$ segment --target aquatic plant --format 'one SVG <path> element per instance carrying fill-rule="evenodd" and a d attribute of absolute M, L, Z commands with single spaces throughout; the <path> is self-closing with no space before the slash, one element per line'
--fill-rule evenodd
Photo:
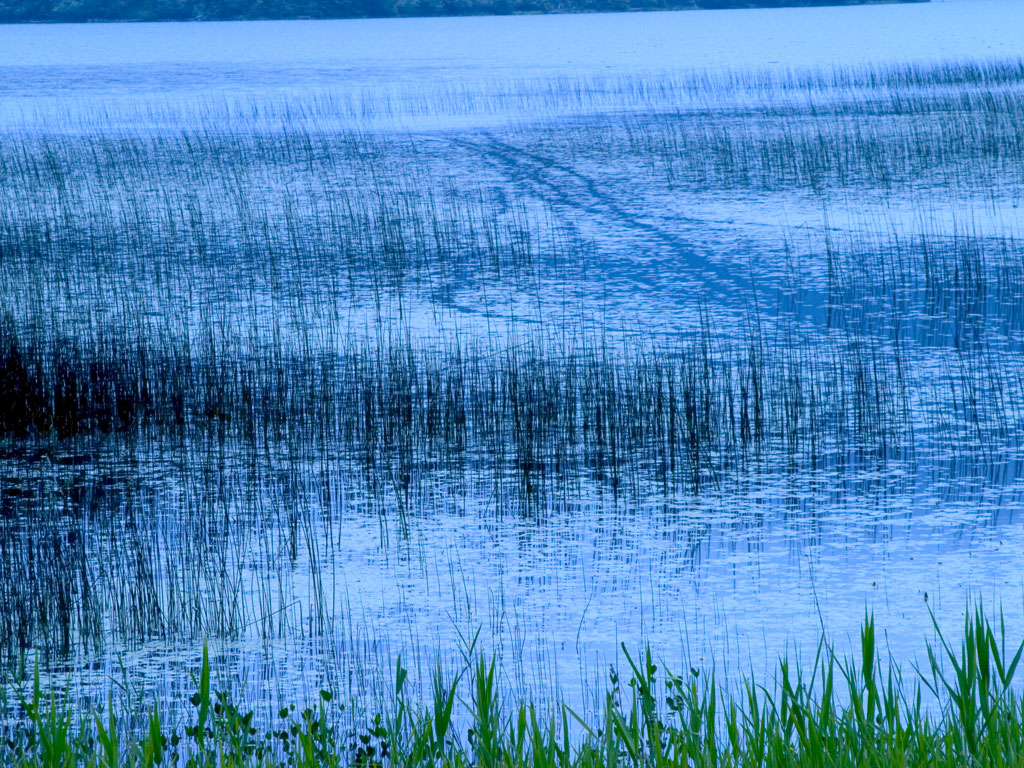
<path fill-rule="evenodd" d="M 462 670 L 448 677 L 439 668 L 432 679 L 431 699 L 421 704 L 406 691 L 408 673 L 399 656 L 392 672 L 391 696 L 385 709 L 355 724 L 332 691 L 322 690 L 310 707 L 283 706 L 272 722 L 262 723 L 236 703 L 230 692 L 213 690 L 209 654 L 204 650 L 186 720 L 176 725 L 154 703 L 147 712 L 116 712 L 112 698 L 104 710 L 83 712 L 55 694 L 43 692 L 37 671 L 32 687 L 5 704 L 21 708 L 24 716 L 6 730 L 0 753 L 7 764 L 19 766 L 306 766 L 560 766 L 564 768 L 627 766 L 876 766 L 1015 765 L 1024 753 L 1023 706 L 1015 678 L 1024 647 L 1008 645 L 1003 621 L 992 625 L 980 605 L 967 613 L 959 648 L 936 629 L 937 643 L 926 647 L 928 666 L 909 675 L 881 653 L 872 616 L 866 616 L 860 633 L 860 656 L 841 657 L 824 638 L 808 672 L 783 657 L 771 681 L 746 680 L 733 692 L 719 685 L 713 670 L 694 668 L 682 676 L 663 668 L 649 646 L 635 657 L 622 645 L 625 673 L 612 669 L 601 709 L 585 718 L 563 703 L 548 714 L 532 702 L 501 699 L 494 662 L 481 655 L 467 656 Z"/>

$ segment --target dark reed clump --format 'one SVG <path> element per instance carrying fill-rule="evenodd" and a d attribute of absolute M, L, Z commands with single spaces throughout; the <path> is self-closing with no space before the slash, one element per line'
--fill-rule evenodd
<path fill-rule="evenodd" d="M 13 393 L 3 425 L 5 437 L 65 438 L 96 433 L 135 433 L 145 429 L 171 434 L 214 434 L 252 443 L 310 438 L 338 448 L 366 469 L 397 466 L 402 484 L 457 455 L 498 476 L 518 476 L 525 485 L 584 473 L 619 488 L 643 478 L 696 489 L 751 461 L 778 457 L 800 466 L 819 467 L 857 455 L 883 461 L 910 450 L 911 419 L 897 372 L 898 351 L 870 344 L 774 346 L 757 339 L 721 339 L 707 331 L 693 339 L 673 342 L 631 340 L 617 345 L 584 336 L 554 340 L 514 338 L 506 346 L 481 348 L 472 342 L 418 343 L 400 338 L 355 344 L 334 354 L 306 355 L 271 349 L 256 356 L 210 338 L 196 348 L 145 339 L 45 337 L 31 331 L 18 334 L 11 319 L 4 324 L 5 376 Z"/>

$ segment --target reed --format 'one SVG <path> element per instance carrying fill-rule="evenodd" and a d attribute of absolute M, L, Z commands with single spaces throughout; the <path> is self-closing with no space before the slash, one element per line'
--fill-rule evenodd
<path fill-rule="evenodd" d="M 33 685 L 8 704 L 23 708 L 24 720 L 8 732 L 0 750 L 7 764 L 22 766 L 363 766 L 480 765 L 581 767 L 726 765 L 731 766 L 906 766 L 1014 765 L 1024 751 L 1021 698 L 1015 680 L 1024 646 L 1008 646 L 1003 622 L 991 623 L 979 606 L 966 614 L 961 645 L 952 644 L 936 627 L 937 642 L 926 646 L 927 666 L 908 674 L 882 654 L 873 617 L 866 616 L 860 635 L 860 655 L 841 657 L 824 638 L 806 674 L 785 657 L 779 660 L 773 679 L 763 682 L 747 679 L 734 693 L 720 687 L 713 670 L 692 669 L 683 676 L 662 668 L 649 647 L 635 658 L 623 644 L 624 673 L 612 669 L 601 711 L 586 719 L 563 704 L 547 715 L 533 702 L 501 699 L 494 663 L 481 656 L 470 657 L 453 677 L 435 674 L 431 701 L 420 705 L 405 692 L 408 673 L 399 658 L 392 672 L 392 697 L 384 710 L 355 726 L 345 725 L 344 708 L 331 691 L 322 690 L 312 706 L 282 708 L 273 723 L 263 724 L 237 705 L 230 692 L 213 690 L 209 656 L 204 652 L 189 702 L 191 713 L 180 723 L 169 722 L 158 706 L 131 715 L 142 727 L 129 729 L 111 701 L 105 709 L 87 713 L 42 690 L 37 672 Z"/>
<path fill-rule="evenodd" d="M 984 490 L 1013 488 L 1024 421 L 1024 254 L 1012 220 L 1021 179 L 1020 61 L 797 72 L 699 72 L 469 84 L 440 83 L 427 93 L 401 89 L 191 102 L 67 102 L 47 116 L 11 109 L 0 151 L 0 665 L 14 670 L 36 651 L 46 667 L 117 648 L 213 639 L 324 642 L 350 627 L 333 571 L 353 518 L 378 526 L 381 549 L 401 548 L 422 524 L 457 507 L 487 525 L 515 515 L 540 526 L 581 499 L 608 499 L 618 513 L 709 498 L 731 511 L 762 490 L 821 479 L 838 496 L 857 496 L 870 484 L 974 482 Z M 398 700 L 373 728 L 388 728 L 393 760 L 409 762 L 709 763 L 814 764 L 816 749 L 832 764 L 884 762 L 900 751 L 911 765 L 996 754 L 967 712 L 933 717 L 905 690 L 827 656 L 830 684 L 860 675 L 845 703 L 784 674 L 774 694 L 727 700 L 672 677 L 683 719 L 670 723 L 639 664 L 631 691 L 614 693 L 603 716 L 585 725 L 563 711 L 555 727 L 518 700 L 505 709 L 493 695 L 489 661 L 463 672 L 474 741 L 446 742 L 454 686 L 438 684 L 430 730 L 418 705 Z M 271 765 L 302 735 L 304 759 L 381 762 L 378 735 L 350 750 L 309 742 L 322 715 L 287 720 L 287 739 L 249 735 L 224 699 L 216 746 Z M 55 745 L 84 730 L 109 757 L 76 753 L 83 764 L 154 759 L 163 735 L 114 743 L 114 728 L 43 707 L 36 693 L 22 718 Z M 775 227 L 754 245 L 744 244 L 727 221 L 735 210 L 778 203 L 814 213 L 811 227 Z M 1018 700 L 1006 691 L 999 736 L 1012 763 Z M 900 726 L 857 720 L 856 700 L 878 715 L 895 695 Z M 23 730 L 17 760 L 44 760 Z M 159 703 L 143 714 L 164 734 Z M 442 128 L 404 130 L 428 115 Z M 933 694 L 968 701 L 932 680 Z"/>

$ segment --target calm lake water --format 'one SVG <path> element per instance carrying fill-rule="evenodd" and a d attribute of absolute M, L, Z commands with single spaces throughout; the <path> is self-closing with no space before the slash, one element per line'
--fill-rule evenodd
<path fill-rule="evenodd" d="M 13 318 L 70 317 L 83 333 L 124 316 L 202 336 L 208 326 L 236 341 L 254 328 L 253 355 L 264 342 L 330 355 L 339 341 L 325 327 L 367 340 L 397 327 L 424 345 L 529 337 L 566 327 L 603 336 L 625 351 L 711 329 L 714 339 L 744 340 L 754 315 L 765 317 L 764 345 L 828 368 L 814 350 L 881 349 L 909 367 L 878 379 L 908 381 L 898 447 L 847 462 L 840 454 L 790 472 L 773 455 L 748 472 L 725 468 L 698 488 L 660 485 L 642 461 L 626 492 L 593 475 L 547 486 L 540 512 L 516 500 L 517 478 L 492 472 L 490 454 L 460 471 L 413 464 L 413 491 L 377 490 L 332 445 L 266 445 L 261 453 L 156 435 L 3 443 L 4 537 L 10 547 L 23 546 L 39 507 L 68 551 L 80 543 L 94 603 L 73 592 L 72 638 L 25 637 L 22 648 L 44 652 L 50 670 L 87 694 L 117 675 L 121 661 L 164 696 L 185 688 L 204 636 L 256 699 L 332 684 L 359 696 L 374 687 L 377 662 L 402 653 L 424 682 L 435 651 L 455 660 L 465 637 L 499 653 L 510 688 L 588 699 L 620 647 L 648 641 L 673 668 L 716 663 L 729 675 L 760 670 L 794 647 L 811 654 L 823 628 L 842 646 L 855 637 L 865 611 L 874 611 L 895 659 L 910 662 L 931 632 L 929 608 L 954 635 L 967 600 L 1002 606 L 1013 628 L 1024 618 L 1024 487 L 1018 436 L 1022 335 L 1019 254 L 1020 174 L 993 149 L 974 176 L 974 147 L 1005 128 L 979 129 L 960 144 L 943 130 L 970 112 L 964 83 L 871 80 L 869 72 L 1015 61 L 1024 56 L 1024 6 L 1015 0 L 937 0 L 928 4 L 774 10 L 311 22 L 0 26 L 0 117 L 5 243 L 39 230 L 40 243 L 67 233 L 81 284 L 47 283 L 23 261 L 6 265 L 0 285 Z M 471 251 L 489 238 L 510 250 L 515 269 L 439 264 L 437 231 Z M 419 264 L 382 289 L 337 256 L 348 248 Z M 990 281 L 980 297 L 952 291 L 964 273 L 951 267 L 937 278 L 927 252 L 946 265 L 977 250 Z M 975 87 L 1011 115 L 1024 94 L 1020 72 Z M 297 257 L 265 284 L 247 275 L 294 241 Z M 330 217 L 365 204 L 361 245 L 346 234 L 354 219 Z M 913 164 L 914 146 L 932 141 L 949 156 Z M 825 399 L 851 382 L 846 367 L 815 394 Z M 900 274 L 918 274 L 924 287 L 889 293 Z M 745 165 L 734 159 L 759 139 L 775 137 Z M 293 147 L 294 136 L 316 145 L 307 162 Z M 151 610 L 160 615 L 140 631 L 130 617 Z M 242 253 L 238 221 L 258 232 Z M 328 277 L 344 272 L 353 289 L 336 290 Z M 27 167 L 63 168 L 39 182 Z M 118 602 L 118 589 L 128 582 L 135 601 Z M 194 610 L 174 601 L 202 594 Z M 844 150 L 853 176 L 840 178 Z M 141 260 L 117 262 L 127 247 Z M 107 247 L 112 261 L 89 260 Z"/>

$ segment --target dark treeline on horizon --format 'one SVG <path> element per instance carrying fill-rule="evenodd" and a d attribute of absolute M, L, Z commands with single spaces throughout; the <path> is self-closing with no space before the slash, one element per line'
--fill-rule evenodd
<path fill-rule="evenodd" d="M 829 5 L 856 5 L 874 2 L 926 2 L 930 0 L 254 0 L 0 0 L 0 22 L 165 21 L 206 20 L 371 18 L 434 16 L 490 15 L 562 12 L 744 8 Z"/>

